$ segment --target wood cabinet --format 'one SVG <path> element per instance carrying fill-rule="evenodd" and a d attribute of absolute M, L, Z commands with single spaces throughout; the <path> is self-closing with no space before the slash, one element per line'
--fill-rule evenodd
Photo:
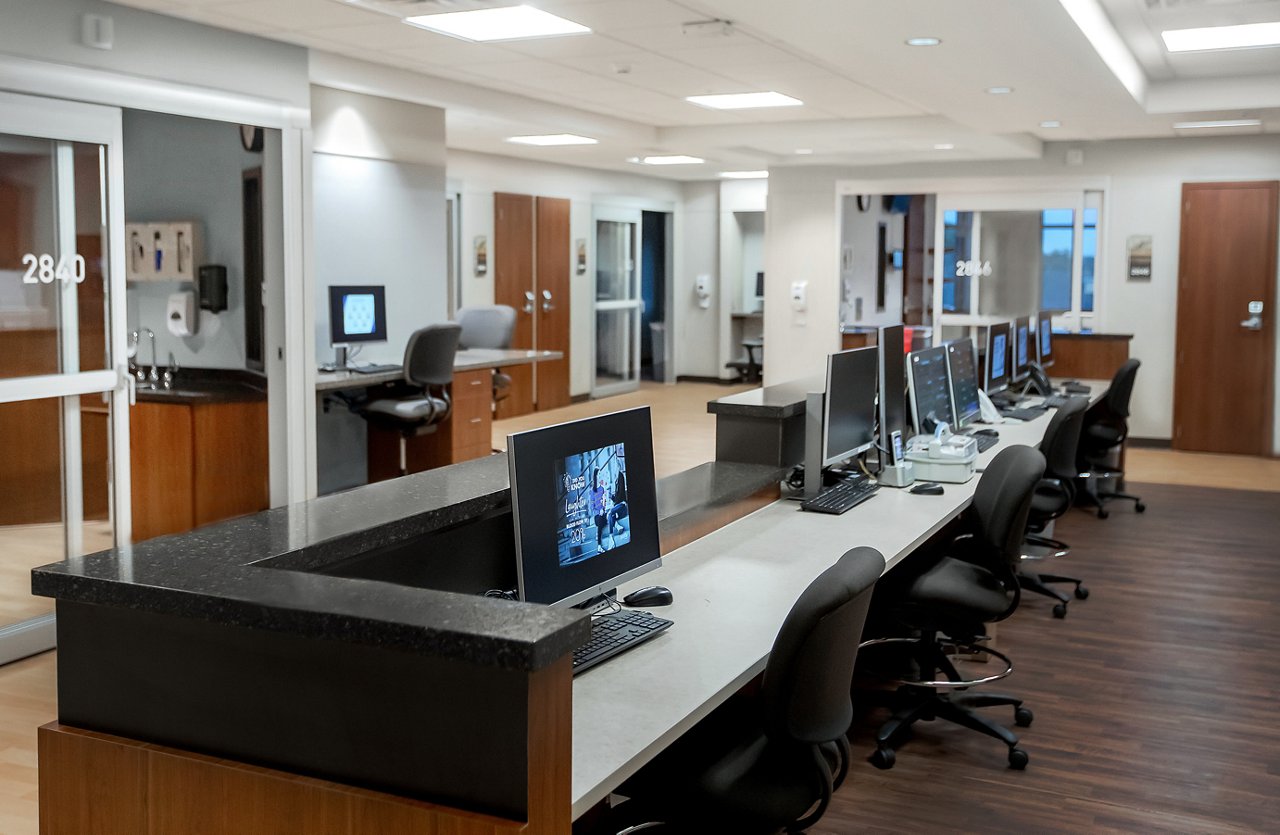
<path fill-rule="evenodd" d="M 492 369 L 485 368 L 454 372 L 450 390 L 453 411 L 449 419 L 438 425 L 434 432 L 409 438 L 406 444 L 406 462 L 408 472 L 412 473 L 486 456 L 492 452 Z M 368 480 L 372 482 L 394 478 L 400 474 L 399 463 L 400 432 L 370 424 L 368 431 Z"/>
<path fill-rule="evenodd" d="M 264 510 L 269 506 L 267 406 L 266 401 L 239 401 L 195 404 L 139 401 L 131 410 L 130 434 L 133 537 L 135 542 L 166 534 L 182 532 L 223 519 Z"/>

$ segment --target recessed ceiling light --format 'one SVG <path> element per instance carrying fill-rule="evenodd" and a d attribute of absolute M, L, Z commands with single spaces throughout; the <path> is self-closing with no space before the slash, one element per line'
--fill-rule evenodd
<path fill-rule="evenodd" d="M 514 6 L 406 17 L 404 21 L 411 25 L 469 41 L 480 42 L 525 39 L 591 33 L 590 28 L 530 6 Z"/>
<path fill-rule="evenodd" d="M 1280 45 L 1280 21 L 1249 24 L 1169 30 L 1161 32 L 1167 51 L 1176 52 L 1250 48 L 1275 46 Z"/>
<path fill-rule="evenodd" d="M 530 135 L 509 137 L 506 141 L 513 143 L 538 146 L 597 145 L 599 140 L 593 138 L 571 134 L 551 134 L 549 135 Z"/>
<path fill-rule="evenodd" d="M 767 170 L 747 170 L 745 171 L 728 171 L 720 172 L 720 177 L 727 179 L 764 179 L 768 178 L 769 174 Z"/>
<path fill-rule="evenodd" d="M 1001 95 L 1013 93 L 1013 88 L 1006 86 L 994 86 L 986 88 L 985 92 L 994 95 Z"/>
<path fill-rule="evenodd" d="M 1261 119 L 1236 119 L 1234 120 L 1217 120 L 1180 122 L 1173 125 L 1174 130 L 1185 130 L 1219 128 L 1252 127 L 1262 126 Z"/>
<path fill-rule="evenodd" d="M 1055 129 L 1061 127 L 1061 122 L 1057 120 L 1045 120 L 1040 123 L 1040 127 L 1046 129 Z"/>
<path fill-rule="evenodd" d="M 798 148 L 793 152 L 797 155 L 811 155 L 815 152 L 810 148 Z"/>
<path fill-rule="evenodd" d="M 724 110 L 775 107 L 798 106 L 804 103 L 799 99 L 772 91 L 761 92 L 690 96 L 685 99 L 691 103 L 705 107 Z"/>
<path fill-rule="evenodd" d="M 936 46 L 940 44 L 941 40 L 935 37 L 911 37 L 904 42 L 908 45 L 915 47 L 925 47 Z"/>
<path fill-rule="evenodd" d="M 638 159 L 642 164 L 651 165 L 677 165 L 698 164 L 705 163 L 704 159 L 692 156 L 684 155 L 654 155 L 645 157 Z"/>
<path fill-rule="evenodd" d="M 937 143 L 933 146 L 935 150 L 947 151 L 945 150 L 953 150 L 955 147 L 954 143 Z"/>

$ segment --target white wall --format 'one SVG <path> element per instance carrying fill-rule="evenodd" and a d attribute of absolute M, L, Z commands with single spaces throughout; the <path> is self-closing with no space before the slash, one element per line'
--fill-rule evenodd
<path fill-rule="evenodd" d="M 574 247 L 579 239 L 587 240 L 587 271 L 580 276 L 574 268 L 571 280 L 570 391 L 573 396 L 588 394 L 591 388 L 592 356 L 595 348 L 591 343 L 595 270 L 593 205 L 630 205 L 658 210 L 667 205 L 675 212 L 675 236 L 667 245 L 675 247 L 676 304 L 668 317 L 668 327 L 674 326 L 678 336 L 684 312 L 679 290 L 684 282 L 692 286 L 680 259 L 684 240 L 682 221 L 682 191 L 679 183 L 649 177 L 530 161 L 451 149 L 448 153 L 448 176 L 451 189 L 461 192 L 462 305 L 493 304 L 494 291 L 493 193 L 501 192 L 570 199 L 570 247 Z M 489 270 L 479 277 L 474 272 L 474 239 L 483 235 L 487 241 Z M 677 338 L 676 355 L 677 373 L 696 373 L 683 370 L 686 351 Z M 570 259 L 576 266 L 576 253 Z"/>
<path fill-rule="evenodd" d="M 1171 437 L 1181 186 L 1182 182 L 1280 179 L 1280 139 L 1260 136 L 1047 144 L 1041 160 L 852 168 L 823 167 L 774 169 L 771 173 L 766 282 L 766 335 L 771 343 L 766 383 L 819 372 L 825 354 L 836 346 L 835 326 L 824 308 L 838 301 L 836 181 L 916 181 L 937 179 L 942 190 L 947 179 L 991 179 L 991 192 L 1016 188 L 1016 183 L 1002 178 L 1107 177 L 1110 183 L 1102 220 L 1104 256 L 1099 266 L 1095 331 L 1134 334 L 1130 353 L 1144 362 L 1135 389 L 1131 426 L 1134 436 L 1160 438 Z M 1153 235 L 1153 274 L 1151 282 L 1126 282 L 1124 241 L 1136 233 Z M 788 286 L 793 276 L 810 278 L 810 316 L 806 325 L 795 325 L 785 304 Z M 1066 166 L 1065 153 L 1069 147 L 1083 147 L 1085 159 L 1083 166 Z"/>
<path fill-rule="evenodd" d="M 764 259 L 764 228 L 769 182 L 765 179 L 752 180 L 724 180 L 718 184 L 719 200 L 719 227 L 718 290 L 718 321 L 707 324 L 707 329 L 715 333 L 717 348 L 715 367 L 705 375 L 725 379 L 737 376 L 725 367 L 728 362 L 746 355 L 739 343 L 742 329 L 733 327 L 731 316 L 733 312 L 754 311 L 757 305 L 754 295 L 755 272 L 766 269 Z M 711 334 L 706 333 L 701 338 L 709 338 Z"/>

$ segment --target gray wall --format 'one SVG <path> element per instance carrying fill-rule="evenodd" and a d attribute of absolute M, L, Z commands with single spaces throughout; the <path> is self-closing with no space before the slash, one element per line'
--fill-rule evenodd
<path fill-rule="evenodd" d="M 205 234 L 199 264 L 222 264 L 228 268 L 228 310 L 216 315 L 216 325 L 209 314 L 202 317 L 201 331 L 191 338 L 174 337 L 165 327 L 167 298 L 174 292 L 193 289 L 191 284 L 174 281 L 130 283 L 128 291 L 128 328 L 148 327 L 156 332 L 158 359 L 163 364 L 171 350 L 182 367 L 241 369 L 245 367 L 244 337 L 242 172 L 263 165 L 263 155 L 243 151 L 237 125 L 126 109 L 123 115 L 125 206 L 126 223 L 198 220 Z M 145 342 L 138 357 L 150 363 L 150 347 Z"/>

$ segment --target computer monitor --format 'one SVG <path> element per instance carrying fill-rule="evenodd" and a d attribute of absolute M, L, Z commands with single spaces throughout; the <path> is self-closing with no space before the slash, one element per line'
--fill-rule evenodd
<path fill-rule="evenodd" d="M 1013 362 L 1011 382 L 1017 383 L 1025 379 L 1030 372 L 1030 365 L 1036 359 L 1031 351 L 1032 347 L 1031 340 L 1035 338 L 1032 329 L 1032 317 L 1025 316 L 1015 319 L 1013 327 Z"/>
<path fill-rule="evenodd" d="M 864 452 L 874 446 L 875 436 L 877 378 L 879 374 L 878 348 L 874 346 L 829 354 L 828 361 L 823 426 L 823 455 L 822 466 L 826 467 Z"/>
<path fill-rule="evenodd" d="M 508 435 L 508 457 L 517 559 L 518 592 L 521 600 L 564 607 L 587 601 L 661 565 L 650 409 L 643 407 Z"/>
<path fill-rule="evenodd" d="M 905 440 L 907 433 L 906 354 L 904 349 L 906 330 L 903 324 L 880 328 L 878 333 L 879 357 L 879 432 L 882 448 L 889 448 L 889 440 L 893 432 L 900 432 Z"/>
<path fill-rule="evenodd" d="M 967 338 L 946 343 L 949 384 L 957 429 L 963 429 L 976 421 L 981 413 L 975 352 L 972 340 Z"/>
<path fill-rule="evenodd" d="M 385 294 L 385 286 L 330 286 L 329 291 L 330 332 L 332 345 L 340 346 L 352 343 L 387 341 Z"/>
<path fill-rule="evenodd" d="M 1052 314 L 1048 311 L 1042 311 L 1038 314 L 1037 321 L 1036 337 L 1038 362 L 1042 369 L 1053 365 Z"/>
<path fill-rule="evenodd" d="M 1010 379 L 1009 357 L 1012 334 L 1011 323 L 1006 322 L 989 326 L 987 331 L 984 384 L 985 391 L 989 394 L 995 394 L 1007 389 Z"/>
<path fill-rule="evenodd" d="M 908 378 L 914 424 L 918 433 L 932 433 L 937 423 L 946 422 L 950 427 L 955 425 L 954 415 L 949 386 L 945 345 L 913 352 L 908 355 Z"/>

